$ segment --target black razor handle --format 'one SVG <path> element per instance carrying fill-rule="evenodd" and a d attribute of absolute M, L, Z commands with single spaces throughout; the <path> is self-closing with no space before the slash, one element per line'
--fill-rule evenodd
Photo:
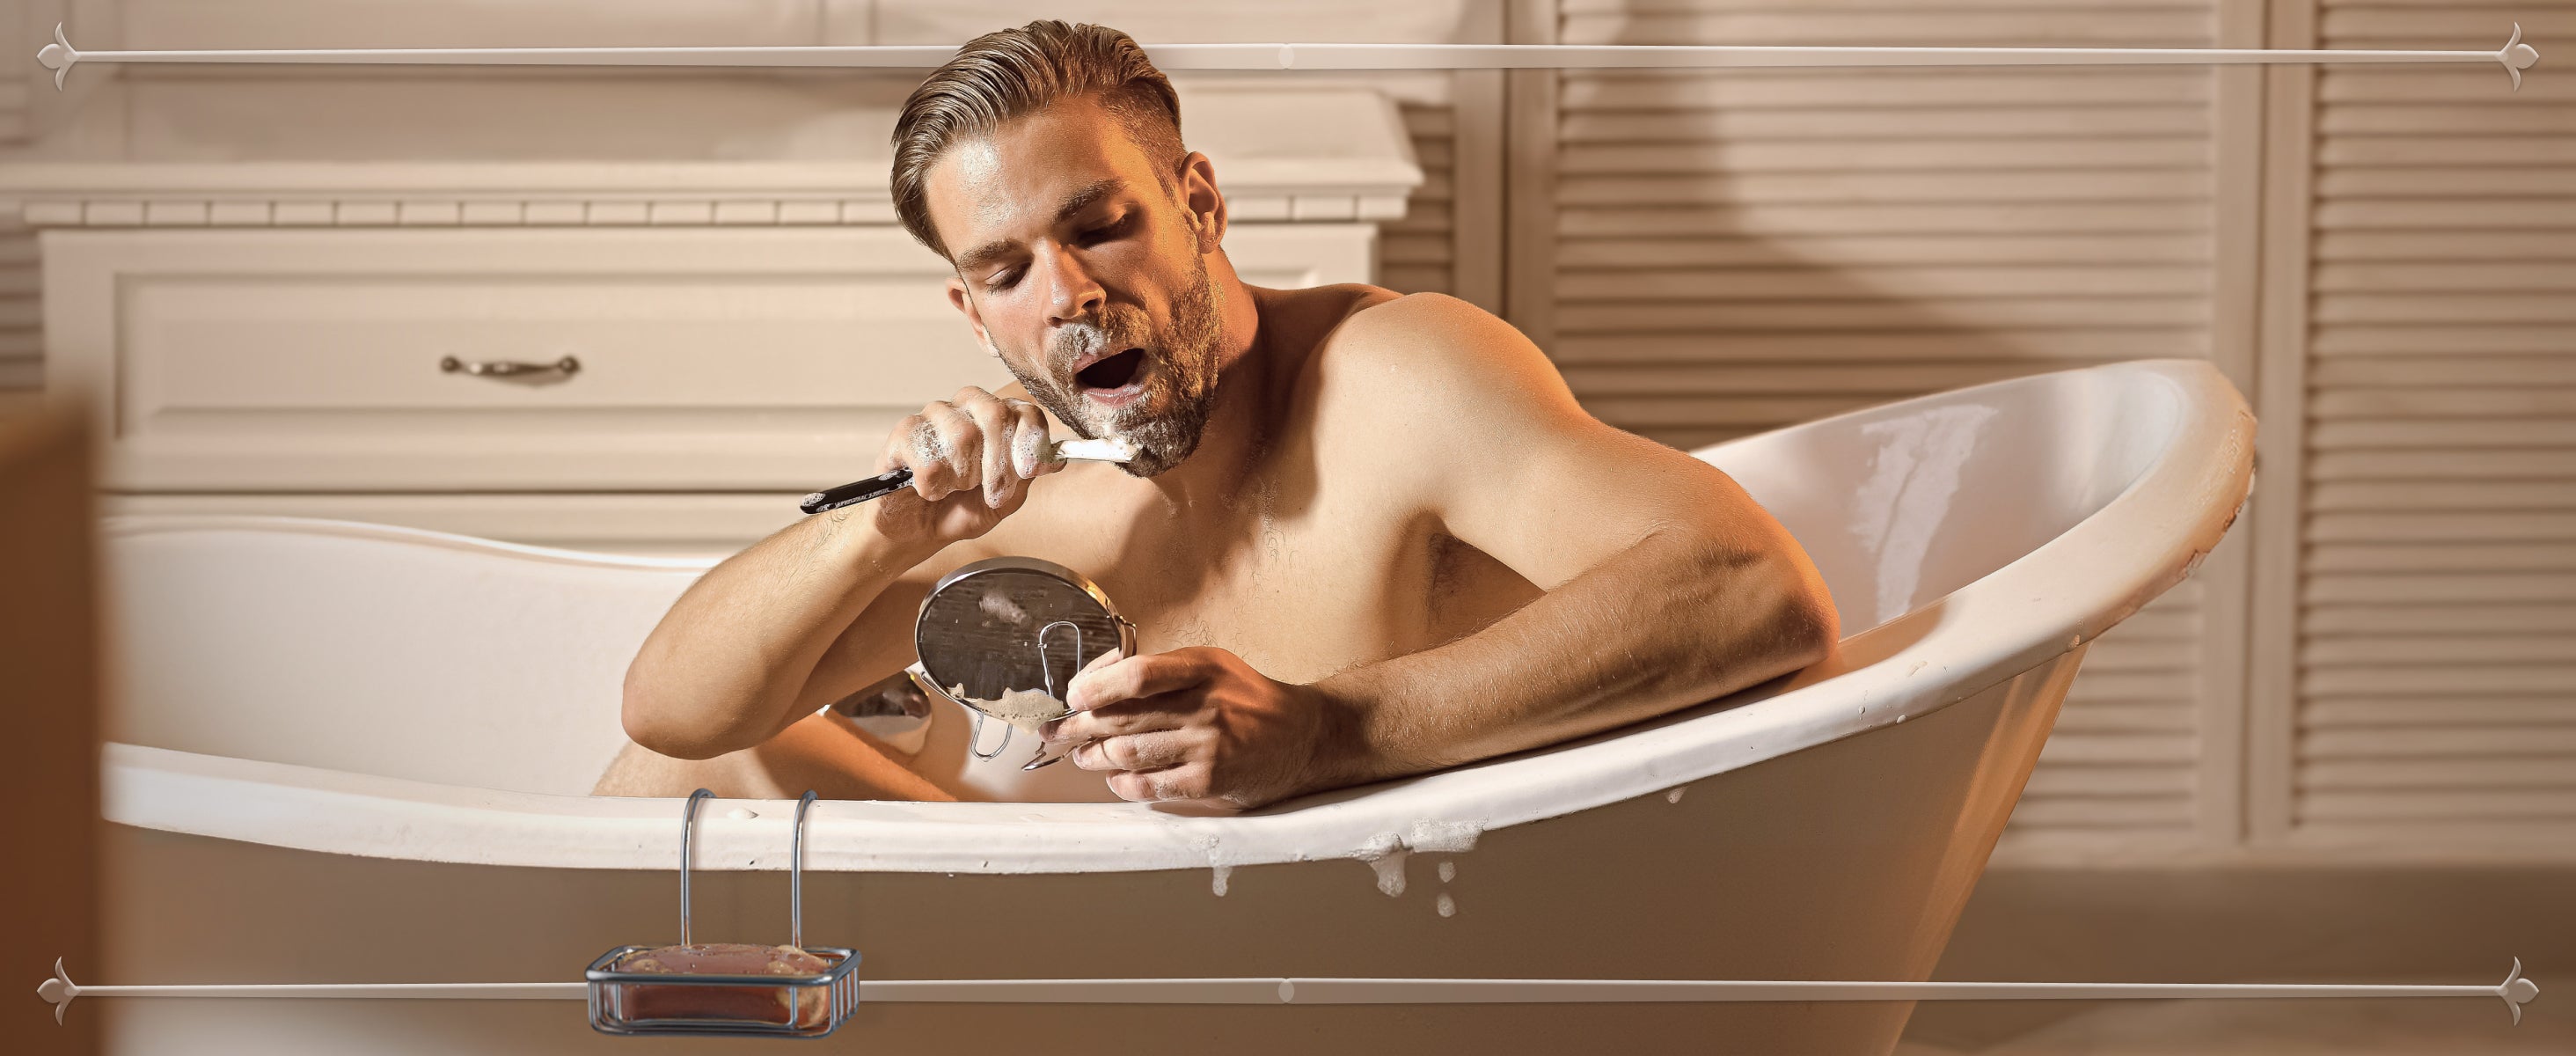
<path fill-rule="evenodd" d="M 807 495 L 800 504 L 800 509 L 807 514 L 814 514 L 855 504 L 884 496 L 907 487 L 913 479 L 913 472 L 907 468 L 900 468 L 893 471 Z"/>

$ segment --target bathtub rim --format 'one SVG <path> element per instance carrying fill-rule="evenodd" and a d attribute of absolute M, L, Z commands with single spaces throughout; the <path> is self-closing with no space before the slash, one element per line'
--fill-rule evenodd
<path fill-rule="evenodd" d="M 806 866 L 826 870 L 1006 873 L 1125 871 L 1376 857 L 1398 850 L 1467 850 L 1481 832 L 1609 805 L 1933 712 L 2018 677 L 2093 639 L 2189 574 L 2234 521 L 2250 485 L 2253 419 L 2242 398 L 2213 366 L 2200 360 L 2151 360 L 2035 375 L 1832 416 L 1810 426 L 2062 375 L 2136 375 L 2167 388 L 2179 406 L 2165 443 L 2120 493 L 2069 528 L 2004 566 L 1908 614 L 1845 639 L 1846 655 L 1867 658 L 1607 734 L 1399 781 L 1334 792 L 1243 815 L 1193 816 L 1135 804 L 933 804 L 843 800 L 817 804 Z M 668 868 L 677 847 L 674 799 L 628 799 L 507 792 L 112 743 L 105 751 L 105 815 L 119 824 L 318 851 L 456 863 L 569 868 Z M 255 516 L 188 515 L 108 518 L 109 535 L 202 529 L 280 529 L 392 539 L 548 561 L 669 570 L 710 567 L 712 560 L 593 554 L 386 525 Z M 785 869 L 785 801 L 735 801 L 702 817 L 700 869 Z M 1692 452 L 1706 459 L 1758 435 Z M 724 818 L 733 806 L 757 811 L 756 819 Z"/>

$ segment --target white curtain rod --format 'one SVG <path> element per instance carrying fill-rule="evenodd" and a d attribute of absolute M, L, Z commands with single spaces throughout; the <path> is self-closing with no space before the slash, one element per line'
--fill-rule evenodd
<path fill-rule="evenodd" d="M 1145 50 L 1163 70 L 1457 70 L 1461 69 L 1811 67 L 2495 62 L 2503 66 L 2518 91 L 2523 70 L 2537 63 L 2537 49 L 2521 42 L 2518 22 L 2505 45 L 2494 51 L 2198 49 L 1994 47 L 1883 47 L 1664 45 L 1263 43 L 1148 45 Z M 58 23 L 53 42 L 40 49 L 37 61 L 55 72 L 58 91 L 72 66 L 80 62 L 161 63 L 804 67 L 929 69 L 946 62 L 958 49 L 948 46 L 837 46 L 127 51 L 80 52 L 68 43 Z"/>
<path fill-rule="evenodd" d="M 2493 997 L 2505 1001 L 2517 1026 L 2523 1005 L 2535 998 L 2539 988 L 2522 974 L 2518 957 L 2504 982 L 2491 986 L 2468 985 L 2068 983 L 1329 978 L 1271 977 L 1184 979 L 927 980 L 861 980 L 862 1002 L 903 1003 L 1334 1005 L 1373 1004 L 1538 1004 L 1979 1000 L 2059 1000 Z M 71 1000 L 83 995 L 124 997 L 517 1000 L 583 1000 L 588 986 L 579 982 L 381 984 L 155 985 L 80 986 L 70 981 L 58 958 L 55 977 L 39 984 L 38 995 L 54 1005 L 58 1024 Z"/>

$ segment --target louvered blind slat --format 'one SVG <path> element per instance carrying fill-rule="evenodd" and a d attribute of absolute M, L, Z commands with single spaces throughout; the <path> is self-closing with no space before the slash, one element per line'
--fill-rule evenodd
<path fill-rule="evenodd" d="M 1425 182 L 1409 195 L 1405 216 L 1379 226 L 1377 283 L 1402 293 L 1456 291 L 1454 264 L 1454 110 L 1449 106 L 1407 102 L 1400 108 Z"/>
<path fill-rule="evenodd" d="M 2306 483 L 2291 819 L 2295 838 L 2399 846 L 2424 836 L 2473 840 L 2491 824 L 2576 821 L 2576 533 L 2576 84 L 2528 79 L 2520 93 L 2502 91 L 2483 70 L 2327 67 L 2317 73 L 2305 469 Z M 2576 1 L 2553 0 L 2513 5 L 2322 1 L 2318 48 L 2495 48 L 2490 28 L 2519 21 L 2528 40 L 2576 38 Z"/>
<path fill-rule="evenodd" d="M 17 202 L 0 201 L 0 392 L 40 387 L 42 377 L 40 272 L 34 231 L 24 226 Z"/>
<path fill-rule="evenodd" d="M 1557 75 L 1552 353 L 1589 409 L 1611 423 L 1686 447 L 1902 397 L 2056 369 L 2124 359 L 2206 355 L 2211 346 L 2214 78 L 2206 68 L 1958 68 L 1563 73 Z M 2198 584 L 2187 583 L 2091 647 L 2004 845 L 2105 837 L 2126 848 L 2190 840 L 2196 828 L 2204 622 Z M 2211 3 L 2177 0 L 1561 0 L 1557 39 L 1565 43 L 2211 46 L 2215 21 Z"/>

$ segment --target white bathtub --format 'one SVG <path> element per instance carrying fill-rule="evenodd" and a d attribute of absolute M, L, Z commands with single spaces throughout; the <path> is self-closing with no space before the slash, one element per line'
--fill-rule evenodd
<path fill-rule="evenodd" d="M 2253 421 L 2235 390 L 2204 363 L 2162 360 L 2046 375 L 1897 404 L 1706 449 L 1801 538 L 1830 582 L 1850 635 L 1835 666 L 1607 737 L 1233 817 L 1189 817 L 1134 805 L 827 803 L 817 808 L 807 848 L 807 941 L 861 948 L 864 978 L 1308 976 L 1924 979 L 1934 964 L 2033 763 L 2086 644 L 2184 576 L 2220 538 L 2247 494 Z M 107 534 L 121 701 L 110 720 L 108 949 L 69 952 L 74 977 L 94 982 L 567 981 L 610 946 L 675 939 L 677 802 L 583 796 L 617 746 L 619 681 L 635 646 L 701 565 L 567 553 L 381 526 L 274 518 L 128 518 Z M 1142 1007 L 867 1003 L 827 1047 L 876 1052 L 1210 1050 L 1245 1052 L 1886 1051 L 1910 1004 Z M 567 1001 L 105 1001 L 75 1012 L 108 1016 L 114 1052 L 578 1052 L 764 1044 L 640 1042 L 594 1035 Z M 784 941 L 786 803 L 716 801 L 702 815 L 696 931 L 700 941 Z"/>

